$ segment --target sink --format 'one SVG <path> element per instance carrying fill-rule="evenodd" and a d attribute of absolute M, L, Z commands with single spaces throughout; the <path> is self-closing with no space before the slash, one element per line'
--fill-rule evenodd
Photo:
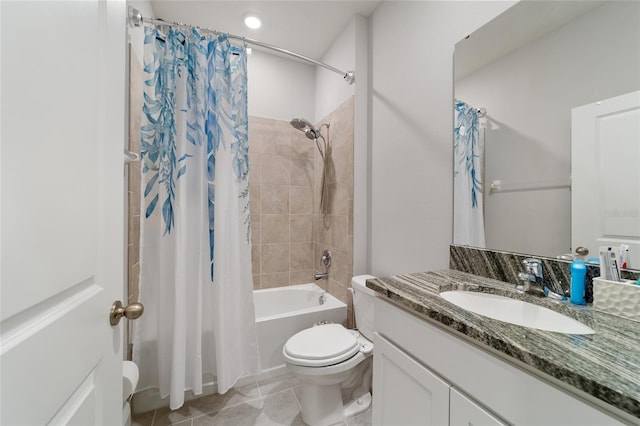
<path fill-rule="evenodd" d="M 593 334 L 596 332 L 578 321 L 552 310 L 531 303 L 492 294 L 466 291 L 447 291 L 438 294 L 444 299 L 455 305 L 473 313 L 505 322 L 521 326 L 553 332 L 572 334 Z"/>

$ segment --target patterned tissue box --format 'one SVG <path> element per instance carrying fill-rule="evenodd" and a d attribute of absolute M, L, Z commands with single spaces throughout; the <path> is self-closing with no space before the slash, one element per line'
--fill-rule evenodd
<path fill-rule="evenodd" d="M 593 283 L 593 294 L 594 300 L 593 305 L 594 309 L 603 312 L 620 317 L 640 322 L 640 287 L 633 281 L 627 281 L 621 282 L 611 281 L 600 278 L 594 278 Z"/>

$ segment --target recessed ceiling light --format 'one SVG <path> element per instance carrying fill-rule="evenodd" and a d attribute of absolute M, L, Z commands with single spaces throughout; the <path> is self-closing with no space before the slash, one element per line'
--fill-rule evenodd
<path fill-rule="evenodd" d="M 255 15 L 248 15 L 244 17 L 244 22 L 247 27 L 253 29 L 257 29 L 261 27 L 261 20 Z"/>

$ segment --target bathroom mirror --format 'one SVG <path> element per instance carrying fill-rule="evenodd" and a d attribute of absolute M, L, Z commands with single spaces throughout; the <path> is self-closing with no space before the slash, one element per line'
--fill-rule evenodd
<path fill-rule="evenodd" d="M 484 182 L 482 193 L 485 231 L 485 248 L 551 257 L 574 252 L 576 247 L 572 247 L 571 216 L 584 213 L 576 210 L 572 214 L 571 195 L 571 109 L 634 91 L 640 90 L 640 2 L 612 1 L 524 1 L 518 3 L 455 45 L 454 86 L 455 99 L 481 111 L 479 140 L 485 156 L 479 158 Z M 626 213 L 636 216 L 635 224 L 640 223 L 640 212 L 637 208 Z M 629 151 L 639 152 L 636 145 Z M 454 244 L 458 232 L 454 228 Z M 592 251 L 588 257 L 598 257 Z M 637 145 L 638 140 L 628 141 Z"/>

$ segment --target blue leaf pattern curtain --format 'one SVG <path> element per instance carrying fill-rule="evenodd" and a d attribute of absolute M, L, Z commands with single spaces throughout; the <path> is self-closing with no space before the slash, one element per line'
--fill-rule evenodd
<path fill-rule="evenodd" d="M 454 107 L 454 116 L 455 120 L 454 129 L 454 243 L 479 247 L 485 247 L 482 180 L 483 148 L 480 137 L 480 126 L 478 114 L 476 109 L 461 101 L 456 101 Z"/>
<path fill-rule="evenodd" d="M 186 32 L 170 26 L 165 33 L 153 25 L 145 28 L 145 80 L 141 148 L 143 167 L 142 193 L 140 299 L 145 305 L 145 315 L 134 324 L 134 359 L 140 367 L 140 387 L 159 387 L 162 398 L 169 396 L 172 410 L 182 406 L 186 389 L 201 394 L 203 373 L 216 376 L 219 392 L 226 392 L 240 377 L 257 374 L 259 369 L 254 313 L 250 253 L 248 129 L 246 59 L 245 49 L 231 44 L 226 36 L 203 35 L 196 28 Z"/>

